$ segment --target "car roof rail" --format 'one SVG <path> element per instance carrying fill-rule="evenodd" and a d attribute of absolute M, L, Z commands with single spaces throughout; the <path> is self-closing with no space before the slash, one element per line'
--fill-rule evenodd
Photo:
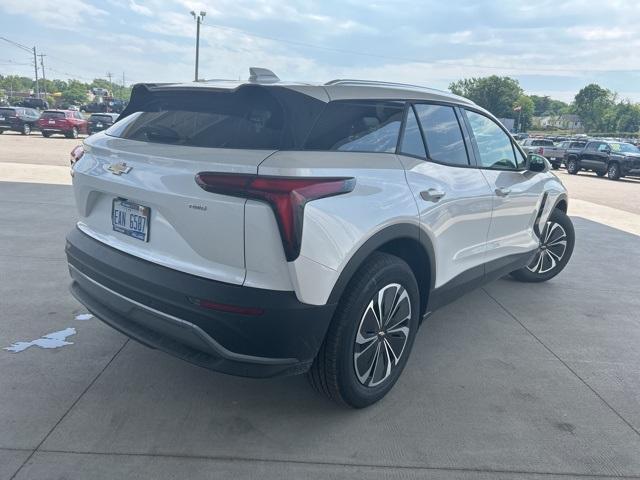
<path fill-rule="evenodd" d="M 268 69 L 256 67 L 250 67 L 249 71 L 250 73 L 249 82 L 262 83 L 275 83 L 280 81 L 279 77 L 272 71 Z"/>

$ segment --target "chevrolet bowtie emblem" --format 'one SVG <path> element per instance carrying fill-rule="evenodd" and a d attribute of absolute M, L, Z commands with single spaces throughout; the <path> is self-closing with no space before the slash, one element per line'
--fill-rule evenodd
<path fill-rule="evenodd" d="M 112 174 L 116 175 L 127 174 L 132 168 L 133 167 L 129 166 L 124 162 L 119 162 L 117 163 L 111 164 L 108 168 L 108 169 Z"/>

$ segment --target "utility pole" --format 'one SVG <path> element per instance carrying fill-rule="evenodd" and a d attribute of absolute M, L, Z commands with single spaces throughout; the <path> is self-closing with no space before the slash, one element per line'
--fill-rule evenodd
<path fill-rule="evenodd" d="M 199 54 L 200 26 L 203 20 L 206 15 L 206 11 L 200 11 L 199 16 L 195 11 L 191 11 L 190 13 L 196 21 L 197 25 L 196 44 L 195 69 L 195 80 L 197 83 L 198 79 Z"/>
<path fill-rule="evenodd" d="M 122 85 L 121 96 L 121 100 L 124 100 L 125 90 L 125 72 L 123 72 L 122 75 Z"/>
<path fill-rule="evenodd" d="M 33 49 L 33 53 L 35 72 L 36 96 L 38 98 L 40 98 L 40 94 L 38 78 L 38 70 L 37 55 L 36 48 L 34 45 Z"/>
<path fill-rule="evenodd" d="M 112 78 L 112 74 L 111 72 L 107 72 L 107 74 L 106 74 L 109 79 L 110 89 L 111 96 L 113 96 L 113 89 Z"/>
<path fill-rule="evenodd" d="M 45 99 L 47 95 L 46 84 L 46 80 L 44 62 L 43 58 L 47 55 L 44 54 L 39 54 L 42 71 L 43 88 Z"/>

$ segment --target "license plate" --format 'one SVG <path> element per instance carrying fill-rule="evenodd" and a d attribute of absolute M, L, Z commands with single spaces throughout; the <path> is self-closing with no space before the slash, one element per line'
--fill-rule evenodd
<path fill-rule="evenodd" d="M 113 230 L 145 242 L 148 241 L 149 233 L 149 223 L 150 211 L 149 207 L 144 206 L 122 199 L 114 199 L 112 206 L 112 224 Z"/>
<path fill-rule="evenodd" d="M 102 123 L 98 123 L 97 122 L 96 127 L 99 128 L 103 127 L 103 124 Z"/>
<path fill-rule="evenodd" d="M 48 123 L 51 124 L 55 124 L 55 120 L 49 120 Z"/>
<path fill-rule="evenodd" d="M 552 157 L 549 159 L 553 160 L 556 160 L 556 157 Z"/>

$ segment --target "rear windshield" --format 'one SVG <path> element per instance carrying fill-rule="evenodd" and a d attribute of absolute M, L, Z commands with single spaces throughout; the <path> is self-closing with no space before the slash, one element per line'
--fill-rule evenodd
<path fill-rule="evenodd" d="M 97 115 L 93 114 L 95 115 L 91 115 L 90 119 L 93 120 L 100 121 L 109 122 L 113 121 L 113 118 L 111 116 L 107 115 Z"/>
<path fill-rule="evenodd" d="M 300 147 L 310 128 L 325 103 L 311 97 L 282 87 L 267 87 L 247 85 L 234 91 L 196 90 L 152 91 L 143 86 L 138 88 L 122 118 L 106 131 L 108 135 L 139 141 L 201 147 L 241 149 L 292 149 Z"/>
<path fill-rule="evenodd" d="M 554 143 L 550 140 L 535 140 L 532 142 L 532 146 L 554 146 Z"/>
<path fill-rule="evenodd" d="M 48 119 L 58 119 L 65 118 L 65 113 L 63 112 L 54 112 L 46 111 L 42 114 L 41 118 Z"/>
<path fill-rule="evenodd" d="M 16 115 L 16 111 L 14 109 L 6 108 L 0 108 L 0 116 L 6 116 L 4 117 L 10 116 L 14 116 Z"/>

